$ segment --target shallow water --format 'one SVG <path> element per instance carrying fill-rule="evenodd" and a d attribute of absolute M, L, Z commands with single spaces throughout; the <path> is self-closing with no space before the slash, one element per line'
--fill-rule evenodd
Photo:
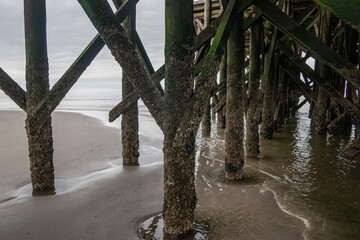
<path fill-rule="evenodd" d="M 272 140 L 261 139 L 261 155 L 257 158 L 247 158 L 245 168 L 245 181 L 239 182 L 225 181 L 223 169 L 225 141 L 222 133 L 217 133 L 215 127 L 211 138 L 202 139 L 199 135 L 197 141 L 196 183 L 199 200 L 196 215 L 196 221 L 207 221 L 210 230 L 208 239 L 262 239 L 266 236 L 270 239 L 341 239 L 345 240 L 360 239 L 360 161 L 344 159 L 338 153 L 353 137 L 354 128 L 337 135 L 317 136 L 313 135 L 310 130 L 310 120 L 307 116 L 307 107 L 298 113 L 293 121 L 276 132 Z M 155 239 L 162 239 L 162 224 L 152 224 L 153 217 L 144 223 L 150 237 L 152 233 Z M 276 205 L 265 204 L 275 199 Z M 280 215 L 277 211 L 281 211 L 285 215 Z M 217 233 L 212 236 L 210 232 Z M 259 209 L 258 213 L 254 207 Z"/>
<path fill-rule="evenodd" d="M 307 108 L 298 113 L 293 122 L 279 129 L 272 140 L 261 139 L 261 155 L 257 158 L 247 158 L 246 160 L 244 184 L 261 185 L 273 193 L 280 209 L 286 213 L 302 221 L 305 227 L 302 236 L 306 239 L 360 239 L 360 161 L 346 159 L 340 156 L 339 152 L 353 137 L 353 129 L 336 135 L 318 136 L 313 135 L 310 130 L 310 120 L 307 116 Z M 219 172 L 222 167 L 224 147 L 223 136 L 215 133 L 211 138 L 206 140 L 199 146 L 200 150 L 198 166 L 198 175 L 205 164 Z M 205 174 L 201 176 L 206 183 L 205 188 L 223 190 L 219 186 L 224 185 L 220 174 L 213 173 L 213 177 L 206 179 Z M 234 185 L 238 187 L 239 183 Z"/>
<path fill-rule="evenodd" d="M 310 120 L 305 106 L 296 116 L 293 121 L 276 132 L 272 140 L 260 139 L 261 155 L 257 158 L 246 158 L 245 175 L 246 179 L 242 185 L 262 186 L 273 193 L 279 207 L 284 212 L 302 221 L 305 227 L 301 236 L 306 239 L 360 239 L 360 160 L 349 160 L 340 156 L 339 152 L 348 142 L 354 138 L 354 128 L 336 135 L 318 136 L 312 134 L 310 130 Z M 220 172 L 223 167 L 224 147 L 223 133 L 214 133 L 212 137 L 201 141 L 199 148 L 197 168 L 197 186 L 201 186 L 198 179 L 202 178 L 205 190 L 209 189 L 221 192 L 226 184 Z M 203 166 L 212 168 L 211 174 L 204 173 Z M 233 186 L 238 189 L 241 184 L 237 183 Z M 231 211 L 240 210 L 236 208 Z M 249 234 L 248 238 L 253 239 Z"/>
<path fill-rule="evenodd" d="M 349 140 L 353 138 L 351 131 L 332 136 L 316 136 L 310 133 L 310 121 L 307 117 L 307 112 L 303 111 L 298 113 L 294 122 L 279 130 L 274 136 L 274 140 L 261 140 L 261 147 L 262 156 L 260 160 L 256 159 L 248 159 L 247 164 L 277 177 L 265 180 L 264 185 L 274 191 L 279 196 L 279 201 L 285 206 L 310 221 L 310 228 L 306 234 L 309 239 L 360 239 L 360 161 L 350 160 L 340 157 L 339 152 Z"/>

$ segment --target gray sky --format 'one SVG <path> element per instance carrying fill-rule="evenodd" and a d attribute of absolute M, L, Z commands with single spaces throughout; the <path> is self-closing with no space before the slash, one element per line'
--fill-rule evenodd
<path fill-rule="evenodd" d="M 47 0 L 47 35 L 50 81 L 51 86 L 56 82 L 84 49 L 97 32 L 79 4 L 76 0 Z M 23 0 L 0 0 L 0 67 L 4 70 L 25 89 L 25 56 L 24 35 L 23 12 Z M 121 86 L 121 69 L 105 46 L 66 97 L 71 98 L 120 98 Z M 164 56 L 163 52 L 164 44 L 164 1 L 156 0 L 140 0 L 137 6 L 137 30 L 141 38 L 155 69 L 159 68 L 164 63 Z M 5 97 L 1 90 L 0 97 Z"/>

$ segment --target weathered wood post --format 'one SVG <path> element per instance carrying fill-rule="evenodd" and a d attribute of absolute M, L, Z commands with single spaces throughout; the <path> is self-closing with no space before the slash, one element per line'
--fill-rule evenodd
<path fill-rule="evenodd" d="M 138 110 L 137 101 L 136 101 L 130 105 L 130 106 L 122 115 L 121 127 L 122 137 L 122 149 L 123 165 L 138 166 L 139 148 L 139 141 L 138 132 L 139 128 L 138 115 Z M 123 25 L 129 36 L 132 42 L 135 43 L 136 39 L 136 8 L 135 5 L 133 9 L 130 13 L 126 19 L 124 20 Z M 129 81 L 125 71 L 122 71 L 122 97 L 123 99 L 134 90 L 132 85 Z M 122 1 L 117 0 L 120 6 Z"/>
<path fill-rule="evenodd" d="M 251 27 L 250 44 L 250 52 L 249 75 L 249 83 L 248 87 L 249 103 L 248 108 L 246 114 L 246 155 L 250 157 L 256 157 L 260 151 L 259 150 L 259 124 L 258 120 L 256 116 L 256 112 L 258 107 L 259 93 L 259 88 L 261 65 L 260 55 L 261 53 L 261 33 L 263 25 L 261 20 L 257 20 Z"/>
<path fill-rule="evenodd" d="M 203 116 L 202 123 L 202 136 L 205 137 L 210 137 L 211 131 L 211 113 L 210 98 L 208 102 L 208 103 L 205 107 L 205 112 Z M 212 14 L 211 7 L 211 0 L 204 0 L 204 26 L 205 28 L 210 25 L 211 21 Z"/>
<path fill-rule="evenodd" d="M 243 26 L 243 13 L 241 13 L 233 24 L 232 31 L 229 38 L 227 48 L 227 88 L 226 111 L 225 147 L 226 151 L 225 166 L 225 177 L 228 179 L 243 179 L 244 154 L 244 146 L 243 142 L 244 134 L 244 101 L 243 92 L 245 87 L 244 74 L 244 48 L 245 42 Z"/>
<path fill-rule="evenodd" d="M 33 195 L 46 194 L 54 194 L 55 189 L 54 182 L 53 149 L 53 144 L 51 118 L 51 113 L 32 115 L 33 108 L 45 97 L 49 90 L 48 67 L 46 33 L 46 7 L 45 0 L 24 0 L 25 34 L 26 62 L 26 85 L 27 89 L 26 96 L 26 109 L 27 113 L 26 126 L 28 141 L 28 145 L 30 161 L 31 178 L 33 189 Z M 40 122 L 39 115 L 41 119 L 46 119 L 43 124 L 39 124 Z"/>
<path fill-rule="evenodd" d="M 314 128 L 315 134 L 321 135 L 326 133 L 326 116 L 329 104 L 329 97 L 323 87 L 319 86 L 318 93 L 316 109 L 315 116 Z M 331 40 L 331 12 L 321 7 L 320 40 L 326 44 L 326 45 L 330 46 Z M 330 82 L 331 74 L 331 70 L 323 63 L 319 63 L 319 75 Z"/>
<path fill-rule="evenodd" d="M 179 139 L 177 132 L 187 130 L 183 129 L 179 129 L 179 124 L 183 121 L 184 113 L 189 102 L 193 87 L 194 53 L 193 16 L 193 0 L 165 0 L 165 7 L 165 83 L 166 87 L 165 92 L 165 109 L 166 115 L 164 119 L 164 125 L 163 129 L 164 135 L 164 201 L 163 213 L 164 221 L 164 232 L 171 234 L 181 234 L 187 232 L 193 228 L 194 210 L 195 210 L 197 201 L 195 189 L 195 153 L 194 148 L 196 132 L 186 137 L 179 136 L 187 141 L 183 144 L 176 144 Z"/>

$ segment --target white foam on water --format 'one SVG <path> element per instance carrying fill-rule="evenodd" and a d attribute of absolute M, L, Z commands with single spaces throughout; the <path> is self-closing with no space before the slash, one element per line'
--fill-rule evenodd
<path fill-rule="evenodd" d="M 309 220 L 299 215 L 294 213 L 287 209 L 286 208 L 281 202 L 278 195 L 277 196 L 276 192 L 271 189 L 267 186 L 266 185 L 265 181 L 262 186 L 273 193 L 274 198 L 277 204 L 281 211 L 300 220 L 304 223 L 306 229 L 302 232 L 302 233 L 304 240 L 308 240 L 307 232 L 311 229 L 311 225 Z"/>

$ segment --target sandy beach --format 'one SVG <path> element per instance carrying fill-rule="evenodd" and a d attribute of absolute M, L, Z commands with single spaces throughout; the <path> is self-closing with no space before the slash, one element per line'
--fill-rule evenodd
<path fill-rule="evenodd" d="M 161 212 L 162 206 L 162 153 L 158 150 L 150 152 L 155 147 L 162 143 L 149 137 L 155 128 L 149 123 L 140 131 L 141 155 L 140 167 L 121 167 L 120 129 L 105 126 L 101 120 L 77 113 L 57 112 L 53 113 L 54 145 L 54 159 L 57 194 L 53 196 L 31 197 L 30 177 L 24 121 L 25 115 L 19 111 L 0 111 L 0 239 L 125 239 L 139 239 L 138 226 L 146 219 Z M 303 239 L 307 230 L 306 221 L 281 208 L 276 199 L 276 195 L 263 184 L 266 177 L 251 167 L 247 167 L 246 180 L 241 183 L 226 181 L 223 177 L 223 140 L 219 139 L 198 140 L 198 155 L 196 185 L 199 199 L 196 214 L 196 221 L 206 223 L 211 232 L 206 239 Z M 147 120 L 143 116 L 141 122 Z M 147 156 L 150 160 L 146 161 Z"/>

